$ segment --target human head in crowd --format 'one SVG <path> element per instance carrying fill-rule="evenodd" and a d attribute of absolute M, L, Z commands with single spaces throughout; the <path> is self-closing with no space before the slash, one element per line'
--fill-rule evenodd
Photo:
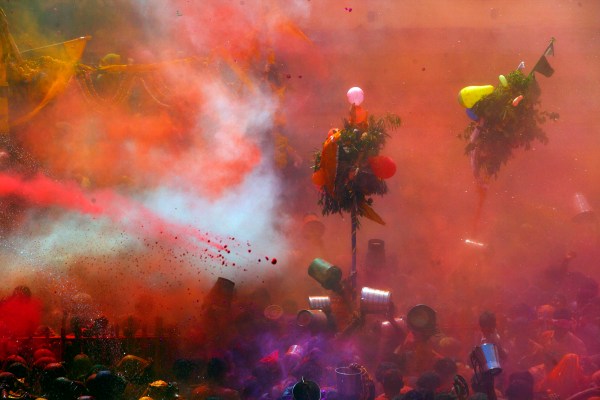
<path fill-rule="evenodd" d="M 438 360 L 434 364 L 433 369 L 438 375 L 440 379 L 440 388 L 443 390 L 450 390 L 452 387 L 454 379 L 458 369 L 455 361 L 449 358 L 443 358 Z"/>
<path fill-rule="evenodd" d="M 569 332 L 571 328 L 572 324 L 572 315 L 570 311 L 565 308 L 560 309 L 556 309 L 553 314 L 553 328 L 555 335 L 562 336 Z"/>
<path fill-rule="evenodd" d="M 145 385 L 153 381 L 154 375 L 152 361 L 130 354 L 125 356 L 119 361 L 115 367 L 115 372 L 120 374 L 129 382 L 135 384 Z"/>
<path fill-rule="evenodd" d="M 41 388 L 44 394 L 48 394 L 54 392 L 54 384 L 56 383 L 56 379 L 60 377 L 66 377 L 67 373 L 66 369 L 62 363 L 50 363 L 45 366 L 42 372 L 41 379 Z"/>
<path fill-rule="evenodd" d="M 14 362 L 9 365 L 5 370 L 7 372 L 14 374 L 16 378 L 24 381 L 28 381 L 29 379 L 30 373 L 30 369 L 25 364 L 18 362 Z"/>
<path fill-rule="evenodd" d="M 485 334 L 489 334 L 493 333 L 496 329 L 497 325 L 496 316 L 495 314 L 489 311 L 485 311 L 480 314 L 479 319 L 479 324 L 481 331 Z"/>
<path fill-rule="evenodd" d="M 383 374 L 381 382 L 385 395 L 390 399 L 400 394 L 401 389 L 404 387 L 403 377 L 399 369 L 387 369 Z"/>
<path fill-rule="evenodd" d="M 179 391 L 177 385 L 173 383 L 168 383 L 162 380 L 158 380 L 149 384 L 146 391 L 143 395 L 155 400 L 166 400 L 177 399 Z"/>
<path fill-rule="evenodd" d="M 83 381 L 86 379 L 93 365 L 91 360 L 87 354 L 80 353 L 73 358 L 69 372 L 69 376 L 71 379 Z"/>
<path fill-rule="evenodd" d="M 48 392 L 47 397 L 48 400 L 75 400 L 84 395 L 88 393 L 83 383 L 77 381 L 73 381 L 65 377 L 57 377 L 53 383 L 50 392 Z"/>
<path fill-rule="evenodd" d="M 440 377 L 436 372 L 432 371 L 427 371 L 420 375 L 416 383 L 416 389 L 421 392 L 426 400 L 432 400 L 434 397 L 436 392 L 441 385 L 441 381 Z"/>
<path fill-rule="evenodd" d="M 127 384 L 124 378 L 108 370 L 102 370 L 89 376 L 86 381 L 85 384 L 90 394 L 97 400 L 117 400 L 121 398 Z"/>

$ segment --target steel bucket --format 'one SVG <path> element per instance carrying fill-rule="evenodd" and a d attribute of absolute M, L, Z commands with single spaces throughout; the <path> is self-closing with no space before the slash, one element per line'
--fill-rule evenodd
<path fill-rule="evenodd" d="M 491 375 L 497 375 L 501 373 L 502 369 L 499 361 L 499 357 L 497 347 L 492 343 L 484 343 L 475 348 L 475 356 L 478 361 L 483 373 L 487 373 Z"/>
<path fill-rule="evenodd" d="M 329 296 L 309 296 L 308 299 L 309 308 L 314 310 L 318 310 L 319 309 L 327 313 L 331 312 L 331 300 Z"/>
<path fill-rule="evenodd" d="M 437 328 L 436 313 L 432 308 L 424 304 L 420 304 L 415 306 L 408 311 L 407 316 L 407 322 L 409 329 L 415 332 L 426 334 L 434 334 Z"/>
<path fill-rule="evenodd" d="M 575 210 L 575 214 L 572 219 L 575 222 L 580 222 L 593 221 L 595 218 L 595 214 L 586 198 L 583 194 L 578 192 L 574 196 L 573 202 Z"/>
<path fill-rule="evenodd" d="M 322 331 L 327 329 L 329 324 L 327 316 L 322 310 L 302 310 L 298 312 L 296 321 L 298 326 L 303 327 L 309 328 L 314 331 Z"/>
<path fill-rule="evenodd" d="M 321 284 L 323 288 L 330 290 L 336 289 L 339 287 L 342 276 L 342 272 L 340 268 L 320 258 L 315 258 L 311 263 L 308 268 L 308 274 L 316 280 Z"/>
<path fill-rule="evenodd" d="M 406 323 L 401 317 L 397 317 L 391 320 L 382 321 L 380 325 L 380 333 L 383 338 L 398 338 L 402 341 L 406 338 L 407 334 L 407 328 Z"/>
<path fill-rule="evenodd" d="M 371 288 L 367 287 L 363 287 L 361 291 L 360 306 L 361 312 L 364 314 L 385 314 L 391 311 L 392 306 L 391 297 L 391 292 Z"/>
<path fill-rule="evenodd" d="M 346 367 L 340 367 L 335 369 L 338 394 L 343 398 L 350 399 L 359 399 L 362 397 L 363 389 L 363 375 L 366 371 L 354 368 Z"/>
<path fill-rule="evenodd" d="M 380 239 L 370 239 L 368 242 L 368 246 L 365 263 L 368 268 L 378 268 L 385 267 L 386 260 L 385 247 L 385 242 Z"/>

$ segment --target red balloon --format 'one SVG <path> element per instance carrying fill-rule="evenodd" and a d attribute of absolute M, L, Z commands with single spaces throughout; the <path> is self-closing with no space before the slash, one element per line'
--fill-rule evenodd
<path fill-rule="evenodd" d="M 368 158 L 369 165 L 375 176 L 381 179 L 387 179 L 392 177 L 395 173 L 397 168 L 395 163 L 390 157 L 386 156 L 376 156 Z"/>

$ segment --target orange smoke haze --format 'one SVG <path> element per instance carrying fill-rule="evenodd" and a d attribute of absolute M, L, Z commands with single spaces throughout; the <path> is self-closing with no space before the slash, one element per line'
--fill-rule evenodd
<path fill-rule="evenodd" d="M 4 198 L 1 262 L 6 265 L 5 294 L 18 284 L 27 284 L 45 300 L 45 319 L 54 325 L 63 305 L 75 294 L 88 293 L 94 300 L 94 314 L 122 320 L 128 314 L 151 316 L 168 313 L 169 322 L 192 326 L 202 297 L 219 275 L 235 281 L 241 293 L 267 287 L 273 303 L 291 299 L 303 308 L 307 296 L 325 293 L 305 272 L 312 258 L 322 257 L 341 267 L 347 276 L 350 266 L 350 222 L 347 215 L 322 217 L 325 233 L 320 243 L 302 235 L 304 214 L 319 212 L 317 189 L 311 184 L 313 153 L 320 148 L 330 128 L 340 128 L 349 107 L 345 93 L 352 86 L 365 90 L 364 108 L 374 115 L 399 114 L 403 126 L 393 132 L 382 153 L 396 160 L 397 174 L 388 180 L 389 193 L 374 200 L 374 208 L 386 222 L 385 227 L 363 220 L 358 235 L 359 283 L 392 290 L 399 313 L 422 301 L 439 310 L 444 323 L 460 316 L 456 304 L 468 310 L 457 324 L 472 324 L 470 317 L 486 307 L 494 310 L 527 299 L 527 291 L 543 268 L 561 261 L 568 250 L 578 253 L 571 266 L 598 279 L 598 226 L 572 223 L 574 193 L 583 192 L 594 209 L 600 206 L 599 120 L 600 98 L 600 50 L 597 28 L 600 4 L 593 0 L 528 2 L 496 1 L 347 2 L 298 0 L 282 3 L 274 1 L 133 1 L 39 1 L 3 3 L 16 43 L 22 51 L 81 36 L 92 35 L 80 62 L 95 68 L 106 54 L 117 53 L 125 65 L 153 64 L 153 71 L 134 81 L 123 102 L 111 97 L 123 82 L 123 74 L 108 82 L 94 81 L 100 97 L 91 102 L 81 77 L 73 76 L 66 90 L 31 120 L 13 129 L 11 139 L 20 150 L 0 176 L 0 193 Z M 526 152 L 518 150 L 491 184 L 476 230 L 474 224 L 478 196 L 462 141 L 457 138 L 470 121 L 455 98 L 462 86 L 498 84 L 498 75 L 510 73 L 523 60 L 528 72 L 552 37 L 556 37 L 556 56 L 548 58 L 556 72 L 550 79 L 539 75 L 543 110 L 559 112 L 560 120 L 542 125 L 550 141 Z M 389 269 L 368 275 L 363 269 L 367 243 L 370 238 L 385 239 Z M 470 246 L 464 239 L 484 243 L 484 247 Z"/>

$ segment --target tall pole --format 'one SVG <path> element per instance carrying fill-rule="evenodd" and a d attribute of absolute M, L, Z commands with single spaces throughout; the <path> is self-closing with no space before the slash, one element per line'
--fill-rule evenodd
<path fill-rule="evenodd" d="M 356 240 L 358 224 L 357 208 L 358 207 L 354 206 L 351 211 L 351 232 L 352 254 L 351 277 L 352 298 L 355 299 L 356 297 L 356 290 L 357 268 L 356 255 L 357 249 Z"/>

